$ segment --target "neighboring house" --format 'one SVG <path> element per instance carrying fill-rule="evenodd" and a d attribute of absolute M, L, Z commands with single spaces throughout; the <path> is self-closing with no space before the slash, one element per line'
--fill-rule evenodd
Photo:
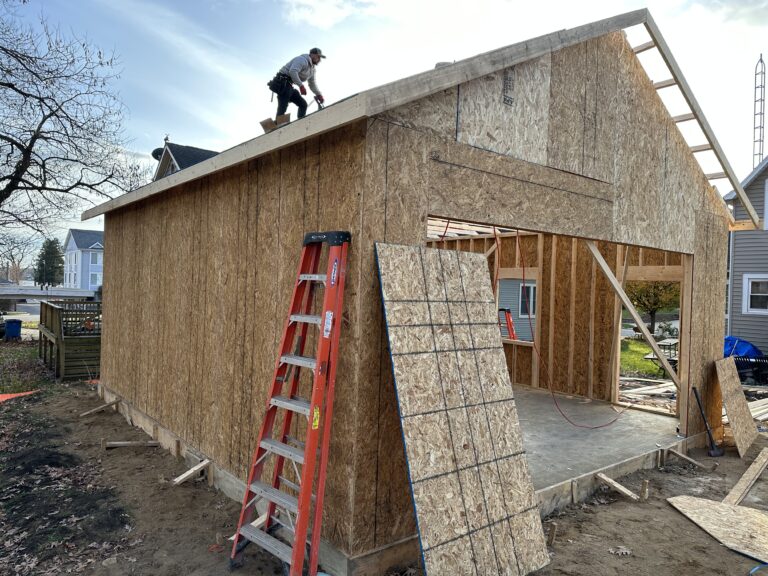
<path fill-rule="evenodd" d="M 154 175 L 153 181 L 157 180 L 206 160 L 214 156 L 218 155 L 218 152 L 199 148 L 172 143 L 166 140 L 163 148 L 158 148 L 152 151 L 152 156 L 159 162 Z"/>
<path fill-rule="evenodd" d="M 727 313 L 727 334 L 742 338 L 754 344 L 764 352 L 768 354 L 768 232 L 765 221 L 768 202 L 768 158 L 765 158 L 741 184 L 761 219 L 763 229 L 731 232 L 729 250 L 730 256 Z M 733 191 L 724 197 L 728 203 L 734 206 L 734 215 L 737 220 L 747 218 L 746 213 Z"/>
<path fill-rule="evenodd" d="M 104 239 L 104 231 L 69 229 L 65 242 L 64 287 L 69 288 L 79 288 L 89 290 L 95 290 L 102 285 L 103 271 Z"/>

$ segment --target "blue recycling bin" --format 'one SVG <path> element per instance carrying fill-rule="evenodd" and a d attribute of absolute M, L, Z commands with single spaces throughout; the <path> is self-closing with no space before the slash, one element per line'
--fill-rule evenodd
<path fill-rule="evenodd" d="M 22 321 L 18 319 L 7 319 L 6 322 L 5 340 L 8 341 L 14 339 L 21 339 L 21 333 Z"/>

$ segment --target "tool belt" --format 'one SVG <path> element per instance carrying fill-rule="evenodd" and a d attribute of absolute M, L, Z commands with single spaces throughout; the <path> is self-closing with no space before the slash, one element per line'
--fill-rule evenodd
<path fill-rule="evenodd" d="M 290 76 L 282 73 L 277 73 L 274 78 L 267 83 L 268 87 L 272 92 L 279 93 L 285 88 L 287 84 L 291 86 L 292 82 Z"/>

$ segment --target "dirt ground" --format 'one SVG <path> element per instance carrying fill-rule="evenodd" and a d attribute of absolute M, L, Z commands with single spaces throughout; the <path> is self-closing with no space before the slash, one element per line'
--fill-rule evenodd
<path fill-rule="evenodd" d="M 208 487 L 202 480 L 174 488 L 169 482 L 186 468 L 165 450 L 155 448 L 101 450 L 101 440 L 148 440 L 147 436 L 111 410 L 80 419 L 79 414 L 101 404 L 91 384 L 40 384 L 41 392 L 0 404 L 0 574 L 19 575 L 89 574 L 96 575 L 196 576 L 229 574 L 227 538 L 234 532 L 239 505 Z M 582 505 L 572 506 L 544 520 L 545 531 L 555 522 L 558 526 L 549 566 L 536 573 L 543 575 L 746 575 L 758 562 L 728 550 L 670 506 L 665 498 L 685 494 L 721 500 L 768 441 L 762 434 L 743 461 L 731 447 L 722 458 L 710 459 L 704 450 L 690 454 L 704 463 L 720 463 L 713 473 L 687 466 L 671 457 L 666 468 L 639 472 L 621 479 L 622 484 L 638 493 L 643 479 L 650 479 L 651 495 L 647 503 L 632 503 L 604 490 Z M 247 550 L 245 567 L 236 572 L 245 576 L 281 574 L 280 565 L 271 557 L 252 546 Z M 764 477 L 756 483 L 742 505 L 768 511 L 768 478 Z M 30 358 L 16 362 L 16 369 L 37 370 Z"/>

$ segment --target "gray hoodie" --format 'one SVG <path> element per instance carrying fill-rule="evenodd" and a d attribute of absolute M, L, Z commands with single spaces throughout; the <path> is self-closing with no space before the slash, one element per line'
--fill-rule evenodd
<path fill-rule="evenodd" d="M 307 80 L 309 85 L 313 93 L 317 95 L 321 94 L 315 80 L 315 66 L 312 62 L 309 54 L 304 54 L 294 58 L 279 70 L 280 73 L 290 76 L 293 82 L 297 87 Z"/>

